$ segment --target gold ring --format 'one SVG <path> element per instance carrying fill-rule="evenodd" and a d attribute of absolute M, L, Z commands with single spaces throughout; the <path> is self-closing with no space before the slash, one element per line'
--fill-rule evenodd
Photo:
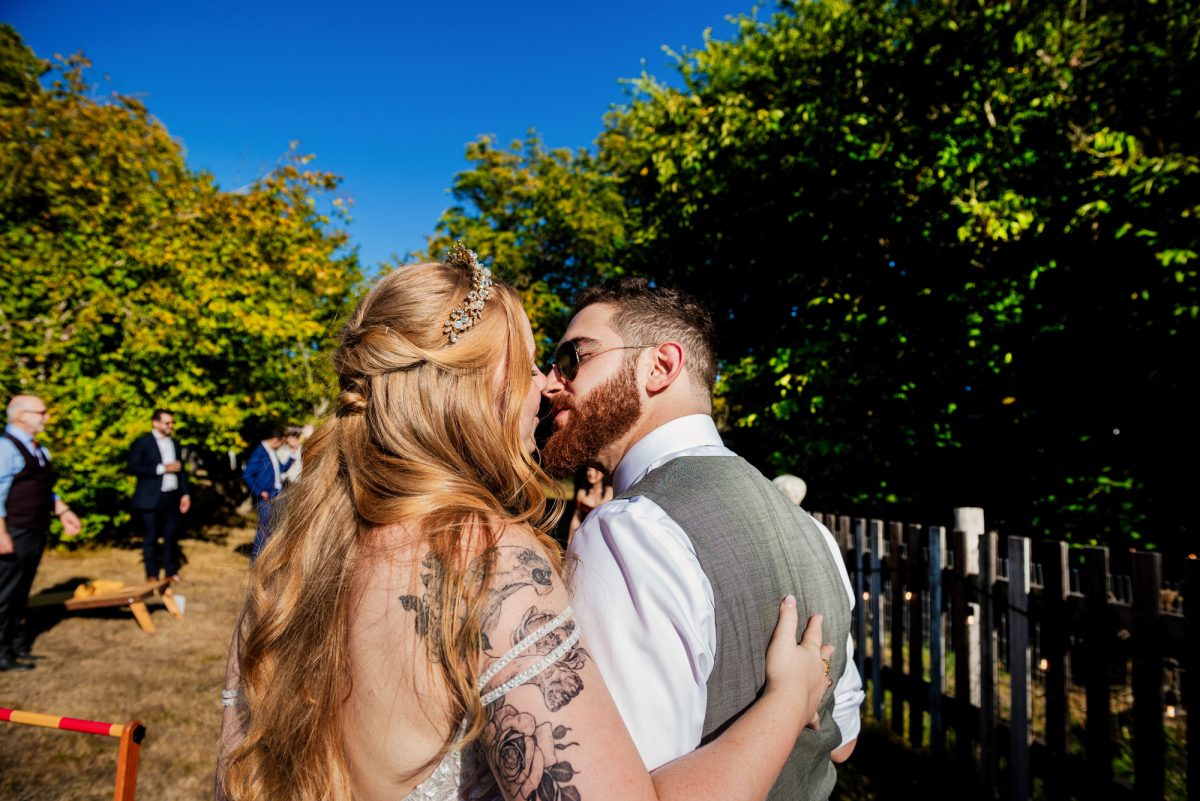
<path fill-rule="evenodd" d="M 823 662 L 824 670 L 824 675 L 829 678 L 830 674 L 830 663 L 829 658 L 821 657 L 821 661 Z"/>

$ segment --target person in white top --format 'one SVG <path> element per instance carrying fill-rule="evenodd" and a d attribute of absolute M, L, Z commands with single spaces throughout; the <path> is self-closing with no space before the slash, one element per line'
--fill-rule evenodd
<path fill-rule="evenodd" d="M 723 444 L 710 415 L 715 361 L 708 312 L 681 293 L 649 287 L 645 281 L 627 279 L 590 288 L 580 296 L 548 377 L 546 395 L 552 402 L 554 432 L 543 447 L 543 466 L 554 476 L 565 476 L 582 464 L 592 464 L 612 475 L 616 498 L 593 511 L 575 533 L 568 550 L 579 558 L 571 588 L 576 617 L 589 635 L 590 649 L 648 769 L 653 769 L 695 749 L 702 742 L 710 701 L 708 683 L 719 655 L 714 589 L 688 533 L 659 504 L 639 494 L 636 485 L 661 466 L 683 457 L 735 456 Z M 852 660 L 853 641 L 845 639 L 845 670 L 838 678 L 831 714 L 841 735 L 826 754 L 836 763 L 849 757 L 859 732 L 863 685 Z M 805 513 L 800 513 L 825 542 L 820 556 L 832 562 L 845 592 L 851 608 L 855 600 L 844 563 L 832 535 Z M 704 497 L 717 499 L 718 487 Z M 761 610 L 770 619 L 774 610 Z"/>

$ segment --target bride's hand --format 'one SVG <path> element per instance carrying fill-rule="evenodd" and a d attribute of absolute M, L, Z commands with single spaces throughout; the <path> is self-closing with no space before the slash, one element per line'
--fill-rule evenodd
<path fill-rule="evenodd" d="M 822 615 L 816 614 L 810 618 L 799 644 L 795 639 L 798 621 L 798 614 L 795 599 L 789 595 L 781 604 L 778 621 L 766 654 L 766 682 L 764 693 L 781 692 L 799 703 L 801 719 L 808 721 L 808 727 L 819 729 L 818 708 L 824 693 L 833 685 L 826 666 L 835 649 L 830 645 L 822 645 Z"/>

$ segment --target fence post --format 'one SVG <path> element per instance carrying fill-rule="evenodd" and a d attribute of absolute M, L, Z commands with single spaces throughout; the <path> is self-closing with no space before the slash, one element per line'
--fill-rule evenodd
<path fill-rule="evenodd" d="M 930 672 L 929 695 L 930 721 L 930 745 L 933 754 L 940 755 L 945 750 L 945 732 L 942 713 L 942 702 L 945 674 L 942 575 L 944 561 L 945 527 L 931 525 L 928 529 L 928 585 Z"/>
<path fill-rule="evenodd" d="M 1069 592 L 1069 568 L 1067 543 L 1059 541 L 1046 541 L 1039 544 L 1044 578 L 1042 591 L 1043 609 L 1041 624 L 1041 652 L 1047 663 L 1045 675 L 1045 703 L 1047 763 L 1052 766 L 1064 765 L 1070 749 L 1070 724 L 1068 700 L 1067 642 L 1068 636 L 1066 600 Z M 1069 797 L 1069 772 L 1052 768 L 1045 773 L 1044 778 L 1048 799 L 1065 799 Z"/>
<path fill-rule="evenodd" d="M 990 799 L 997 797 L 995 730 L 996 690 L 998 679 L 996 630 L 993 593 L 995 589 L 998 546 L 998 533 L 990 530 L 981 539 L 980 581 L 979 593 L 981 609 L 980 615 L 982 624 L 980 674 L 981 699 L 979 725 L 980 756 L 982 763 L 983 780 L 986 797 Z"/>
<path fill-rule="evenodd" d="M 871 520 L 869 524 L 870 528 L 869 595 L 872 651 L 871 656 L 872 714 L 877 721 L 883 721 L 884 693 L 881 679 L 883 656 L 882 636 L 885 625 L 883 617 L 883 598 L 881 564 L 881 558 L 883 550 L 883 522 L 878 520 Z"/>
<path fill-rule="evenodd" d="M 909 524 L 907 532 L 907 569 L 909 600 L 909 650 L 908 661 L 909 741 L 916 749 L 924 746 L 924 705 L 920 692 L 924 674 L 923 656 L 924 640 L 922 615 L 923 573 L 921 569 L 921 526 Z"/>
<path fill-rule="evenodd" d="M 890 547 L 888 561 L 891 590 L 890 618 L 891 654 L 890 667 L 892 695 L 891 712 L 891 731 L 898 736 L 903 736 L 904 720 L 903 707 L 906 690 L 903 653 L 904 637 L 904 596 L 906 581 L 901 558 L 904 529 L 900 522 L 889 522 L 888 527 L 889 543 Z"/>
<path fill-rule="evenodd" d="M 851 518 L 846 515 L 839 515 L 837 518 L 837 528 L 833 531 L 843 554 L 852 548 L 851 531 Z"/>
<path fill-rule="evenodd" d="M 1200 563 L 1195 554 L 1190 554 L 1185 566 L 1184 605 L 1186 639 L 1184 649 L 1184 672 L 1182 684 L 1182 699 L 1186 715 L 1186 741 L 1190 746 L 1186 754 L 1187 796 L 1188 801 L 1200 801 L 1200 674 L 1200 639 Z"/>
<path fill-rule="evenodd" d="M 865 578 L 864 573 L 866 542 L 866 520 L 862 518 L 854 518 L 853 524 L 854 564 L 853 586 L 856 597 L 854 610 L 855 650 L 855 661 L 859 676 L 865 681 L 866 677 L 865 662 L 868 642 L 866 620 L 866 602 L 863 597 L 865 589 Z"/>
<path fill-rule="evenodd" d="M 949 588 L 951 634 L 951 647 L 955 656 L 954 710 L 955 752 L 961 764 L 974 757 L 970 733 L 973 711 L 972 701 L 972 687 L 978 690 L 978 678 L 969 657 L 968 632 L 973 626 L 978 632 L 978 622 L 970 619 L 972 615 L 978 613 L 968 601 L 968 584 L 970 580 L 966 552 L 965 533 L 959 529 L 952 532 L 953 575 L 954 579 Z"/>
<path fill-rule="evenodd" d="M 1132 560 L 1134 644 L 1133 660 L 1134 724 L 1133 751 L 1134 755 L 1135 797 L 1142 799 L 1163 799 L 1165 790 L 1165 739 L 1163 719 L 1164 700 L 1163 679 L 1163 642 L 1161 622 L 1161 555 L 1156 553 L 1141 552 L 1134 554 Z"/>
<path fill-rule="evenodd" d="M 1109 552 L 1105 547 L 1085 547 L 1084 552 L 1082 587 L 1084 595 L 1086 687 L 1087 706 L 1085 735 L 1087 759 L 1086 775 L 1092 786 L 1093 797 L 1102 797 L 1109 788 L 1113 777 L 1111 733 L 1112 717 L 1109 693 L 1110 675 L 1110 648 L 1111 634 L 1108 592 Z"/>
<path fill-rule="evenodd" d="M 1029 749 L 1032 740 L 1031 717 L 1031 659 L 1029 633 L 1030 556 L 1030 542 L 1028 538 L 1009 536 L 1008 541 L 1009 664 L 1011 684 L 1010 722 L 1011 742 L 1009 758 L 1010 780 L 1010 798 L 1014 801 L 1026 801 L 1030 796 Z"/>
<path fill-rule="evenodd" d="M 960 570 L 956 561 L 956 572 L 962 576 L 980 573 L 980 541 L 985 532 L 984 519 L 984 509 L 977 507 L 961 507 L 953 509 L 955 530 L 964 532 L 964 556 L 967 564 Z M 969 596 L 966 602 L 972 606 L 967 615 L 970 620 L 966 629 L 966 649 L 964 654 L 956 653 L 956 660 L 965 657 L 969 667 L 968 678 L 970 703 L 977 706 L 981 705 L 980 661 L 981 634 L 983 623 L 978 604 Z"/>

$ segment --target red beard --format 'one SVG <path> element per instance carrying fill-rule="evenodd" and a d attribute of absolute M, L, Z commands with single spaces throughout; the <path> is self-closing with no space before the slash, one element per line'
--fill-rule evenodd
<path fill-rule="evenodd" d="M 601 450 L 630 431 L 641 415 L 641 401 L 636 385 L 634 364 L 630 364 L 614 377 L 594 389 L 584 398 L 563 397 L 556 400 L 552 414 L 567 408 L 571 413 L 566 424 L 554 432 L 542 448 L 542 467 L 554 478 L 561 479 L 570 476 L 581 466 L 595 463 Z"/>

